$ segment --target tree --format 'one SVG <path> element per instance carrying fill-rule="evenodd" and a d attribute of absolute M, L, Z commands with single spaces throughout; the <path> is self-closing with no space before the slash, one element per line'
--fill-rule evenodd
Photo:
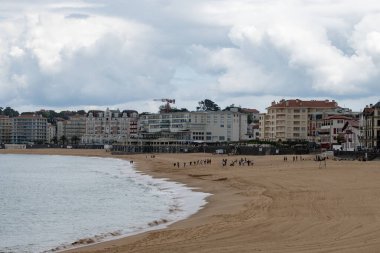
<path fill-rule="evenodd" d="M 185 108 L 177 109 L 179 108 L 174 107 L 170 107 L 169 111 L 168 110 L 168 109 L 165 105 L 161 105 L 159 108 L 159 110 L 162 114 L 162 112 L 187 112 L 189 111 Z"/>
<path fill-rule="evenodd" d="M 219 111 L 221 110 L 219 106 L 214 102 L 212 100 L 206 99 L 197 103 L 200 105 L 196 108 L 198 112 L 199 111 Z"/>
<path fill-rule="evenodd" d="M 81 140 L 80 139 L 78 136 L 74 135 L 73 137 L 72 135 L 71 142 L 76 145 L 77 144 L 79 144 L 77 143 Z"/>
<path fill-rule="evenodd" d="M 78 110 L 77 113 L 78 114 L 82 116 L 86 115 L 88 113 L 84 110 Z"/>
<path fill-rule="evenodd" d="M 2 111 L 3 115 L 11 117 L 15 117 L 19 116 L 19 112 L 15 110 L 10 107 L 6 107 L 3 111 L 3 113 Z"/>
<path fill-rule="evenodd" d="M 63 134 L 60 138 L 60 140 L 63 146 L 64 144 L 65 146 L 65 144 L 67 141 L 67 137 L 64 135 Z"/>
<path fill-rule="evenodd" d="M 57 136 L 54 136 L 51 140 L 52 143 L 57 144 L 58 143 L 58 139 Z"/>
<path fill-rule="evenodd" d="M 250 112 L 247 116 L 247 123 L 249 124 L 253 123 L 253 117 L 251 113 Z"/>

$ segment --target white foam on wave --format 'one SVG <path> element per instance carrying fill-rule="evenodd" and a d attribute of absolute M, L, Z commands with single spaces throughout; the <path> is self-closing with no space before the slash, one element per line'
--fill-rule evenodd
<path fill-rule="evenodd" d="M 195 213 L 207 203 L 205 198 L 211 194 L 195 191 L 182 184 L 163 179 L 158 179 L 137 171 L 128 161 L 120 159 L 91 157 L 78 157 L 47 156 L 34 159 L 39 160 L 57 159 L 57 162 L 51 162 L 56 168 L 50 168 L 42 170 L 48 174 L 53 171 L 53 178 L 46 178 L 54 182 L 61 182 L 56 177 L 61 177 L 71 183 L 68 187 L 77 187 L 78 183 L 88 183 L 92 193 L 94 190 L 98 198 L 106 203 L 111 203 L 112 207 L 103 210 L 109 215 L 116 215 L 117 222 L 112 221 L 114 225 L 101 224 L 110 220 L 103 217 L 101 212 L 99 218 L 90 218 L 81 212 L 70 213 L 66 215 L 84 215 L 78 219 L 85 224 L 71 224 L 76 229 L 80 229 L 85 231 L 54 231 L 58 234 L 49 241 L 37 241 L 44 237 L 37 234 L 35 240 L 24 246 L 22 238 L 18 245 L 0 243 L 0 251 L 11 252 L 38 252 L 53 248 L 58 251 L 74 247 L 79 247 L 91 243 L 96 243 L 132 235 L 150 230 L 163 228 L 175 222 L 186 218 Z M 87 177 L 90 179 L 72 183 L 66 176 L 71 173 L 77 173 L 78 177 Z M 58 172 L 66 169 L 61 166 L 62 161 L 72 163 L 75 169 L 71 168 L 67 173 L 61 176 Z M 139 210 L 135 213 L 128 203 L 114 203 L 123 201 L 134 201 L 138 208 L 149 208 L 149 210 Z M 137 215 L 136 222 L 121 220 L 124 215 Z M 116 200 L 112 198 L 120 195 L 111 196 L 104 194 L 104 189 L 112 191 L 112 194 L 122 194 Z M 79 196 L 73 196 L 80 201 L 84 201 L 89 205 L 97 204 Z M 50 225 L 45 220 L 34 233 L 42 232 L 45 225 Z M 139 189 L 125 187 L 125 186 L 136 185 Z M 134 194 L 140 194 L 142 198 L 134 198 Z M 70 203 L 74 205 L 73 209 L 78 208 L 75 201 Z M 70 230 L 69 223 L 62 227 Z M 67 217 L 59 217 L 63 220 L 72 220 Z M 58 219 L 47 215 L 46 219 Z M 21 173 L 29 173 L 24 168 Z M 87 167 L 80 163 L 89 163 Z M 56 169 L 59 174 L 55 177 Z M 95 188 L 94 184 L 101 184 Z M 99 222 L 102 226 L 95 226 Z M 106 181 L 105 185 L 102 184 L 104 179 Z M 116 190 L 112 187 L 121 187 Z M 89 228 L 84 225 L 88 222 Z M 126 188 L 133 192 L 127 192 Z M 59 233 L 65 233 L 65 237 Z M 44 174 L 36 174 L 39 176 Z"/>

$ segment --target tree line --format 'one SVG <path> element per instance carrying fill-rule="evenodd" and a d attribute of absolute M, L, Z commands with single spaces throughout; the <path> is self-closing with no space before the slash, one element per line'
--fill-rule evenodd
<path fill-rule="evenodd" d="M 57 112 L 53 110 L 41 110 L 34 112 L 24 112 L 20 113 L 16 110 L 10 107 L 0 107 L 0 115 L 3 115 L 11 117 L 16 117 L 20 115 L 42 115 L 42 117 L 47 118 L 47 122 L 55 124 L 57 118 L 66 120 L 75 115 L 85 115 L 88 113 L 84 110 L 70 111 L 65 111 Z M 196 111 L 222 111 L 219 105 L 218 105 L 213 101 L 209 99 L 205 99 L 198 102 L 198 106 L 196 107 Z M 189 110 L 185 108 L 179 109 L 175 107 L 171 107 L 168 112 L 188 112 Z M 241 106 L 236 106 L 233 104 L 224 108 L 223 111 L 228 110 L 234 107 L 241 111 Z M 163 112 L 166 106 L 160 106 L 159 111 Z M 252 122 L 251 114 L 248 117 L 248 123 Z"/>

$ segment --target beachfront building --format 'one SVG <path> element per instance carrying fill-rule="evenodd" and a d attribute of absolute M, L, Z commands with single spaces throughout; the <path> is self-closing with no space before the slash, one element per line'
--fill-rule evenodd
<path fill-rule="evenodd" d="M 0 144 L 8 144 L 12 143 L 12 119 L 7 116 L 3 115 L 0 115 Z"/>
<path fill-rule="evenodd" d="M 46 139 L 48 143 L 53 143 L 55 138 L 56 136 L 57 138 L 57 133 L 56 126 L 50 123 L 48 123 L 47 126 L 47 135 Z"/>
<path fill-rule="evenodd" d="M 47 119 L 39 115 L 23 115 L 16 117 L 12 118 L 12 144 L 41 144 L 46 142 L 47 132 Z"/>
<path fill-rule="evenodd" d="M 352 119 L 359 120 L 360 118 L 360 113 L 358 112 L 353 112 L 351 109 L 347 108 L 341 108 L 340 107 L 329 110 L 318 111 L 313 113 L 310 113 L 308 119 L 308 140 L 313 142 L 320 143 L 320 139 L 318 130 L 322 127 L 325 122 L 325 120 L 329 118 L 330 117 L 336 116 L 340 116 L 347 117 Z"/>
<path fill-rule="evenodd" d="M 109 110 L 108 107 L 106 111 L 89 111 L 85 121 L 85 133 L 82 137 L 82 143 L 87 144 L 103 144 L 122 143 L 126 143 L 133 139 L 137 139 L 138 133 L 138 112 L 133 110 L 125 110 L 121 112 L 118 110 Z"/>
<path fill-rule="evenodd" d="M 70 116 L 68 120 L 63 120 L 57 121 L 57 137 L 58 141 L 62 141 L 64 138 L 65 142 L 65 143 L 74 144 L 78 144 L 85 133 L 86 131 L 86 116 L 79 115 Z"/>
<path fill-rule="evenodd" d="M 354 118 L 341 115 L 333 115 L 335 116 L 330 116 L 324 119 L 322 125 L 317 130 L 318 142 L 321 146 L 321 148 L 330 149 L 336 149 L 343 150 L 344 147 L 347 151 L 347 148 L 354 150 L 357 147 L 352 145 L 359 145 L 358 137 L 359 127 L 359 120 Z M 356 127 L 358 129 L 353 129 Z"/>
<path fill-rule="evenodd" d="M 361 124 L 362 130 L 361 143 L 365 148 L 370 149 L 380 149 L 380 102 L 376 103 L 378 104 L 373 105 L 371 104 L 364 109 L 362 115 L 362 120 Z"/>
<path fill-rule="evenodd" d="M 271 106 L 267 108 L 267 113 L 260 114 L 260 139 L 263 140 L 275 141 L 284 140 L 310 140 L 315 138 L 315 128 L 310 129 L 309 118 L 314 114 L 320 112 L 326 112 L 340 108 L 334 100 L 331 101 L 327 100 L 307 100 L 307 101 L 298 99 L 288 100 L 282 100 L 278 102 L 272 102 Z"/>
<path fill-rule="evenodd" d="M 248 119 L 249 123 L 248 121 L 249 124 L 252 123 L 258 124 L 259 122 L 260 116 L 260 112 L 256 109 L 243 108 L 239 111 L 242 113 L 248 114 L 247 115 L 247 116 L 249 120 Z"/>
<path fill-rule="evenodd" d="M 154 144 L 167 143 L 191 143 L 189 142 L 202 143 L 229 142 L 242 140 L 246 134 L 247 128 L 247 115 L 239 112 L 237 108 L 232 108 L 227 111 L 207 111 L 185 112 L 179 112 L 152 114 L 142 114 L 140 117 L 140 135 L 142 140 L 150 142 Z"/>
<path fill-rule="evenodd" d="M 343 126 L 342 131 L 344 135 L 344 141 L 342 144 L 342 150 L 347 151 L 355 151 L 359 149 L 361 149 L 360 142 L 360 136 L 361 136 L 359 120 L 355 119 L 353 120 L 346 121 L 345 125 Z"/>
<path fill-rule="evenodd" d="M 260 136 L 259 127 L 259 123 L 250 123 L 252 124 L 248 124 L 247 129 L 247 133 L 243 139 L 244 140 L 259 140 Z"/>

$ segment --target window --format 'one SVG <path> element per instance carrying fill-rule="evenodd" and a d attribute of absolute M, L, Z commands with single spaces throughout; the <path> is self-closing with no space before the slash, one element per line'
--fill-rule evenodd
<path fill-rule="evenodd" d="M 219 136 L 219 141 L 224 141 L 225 140 L 225 136 Z"/>

